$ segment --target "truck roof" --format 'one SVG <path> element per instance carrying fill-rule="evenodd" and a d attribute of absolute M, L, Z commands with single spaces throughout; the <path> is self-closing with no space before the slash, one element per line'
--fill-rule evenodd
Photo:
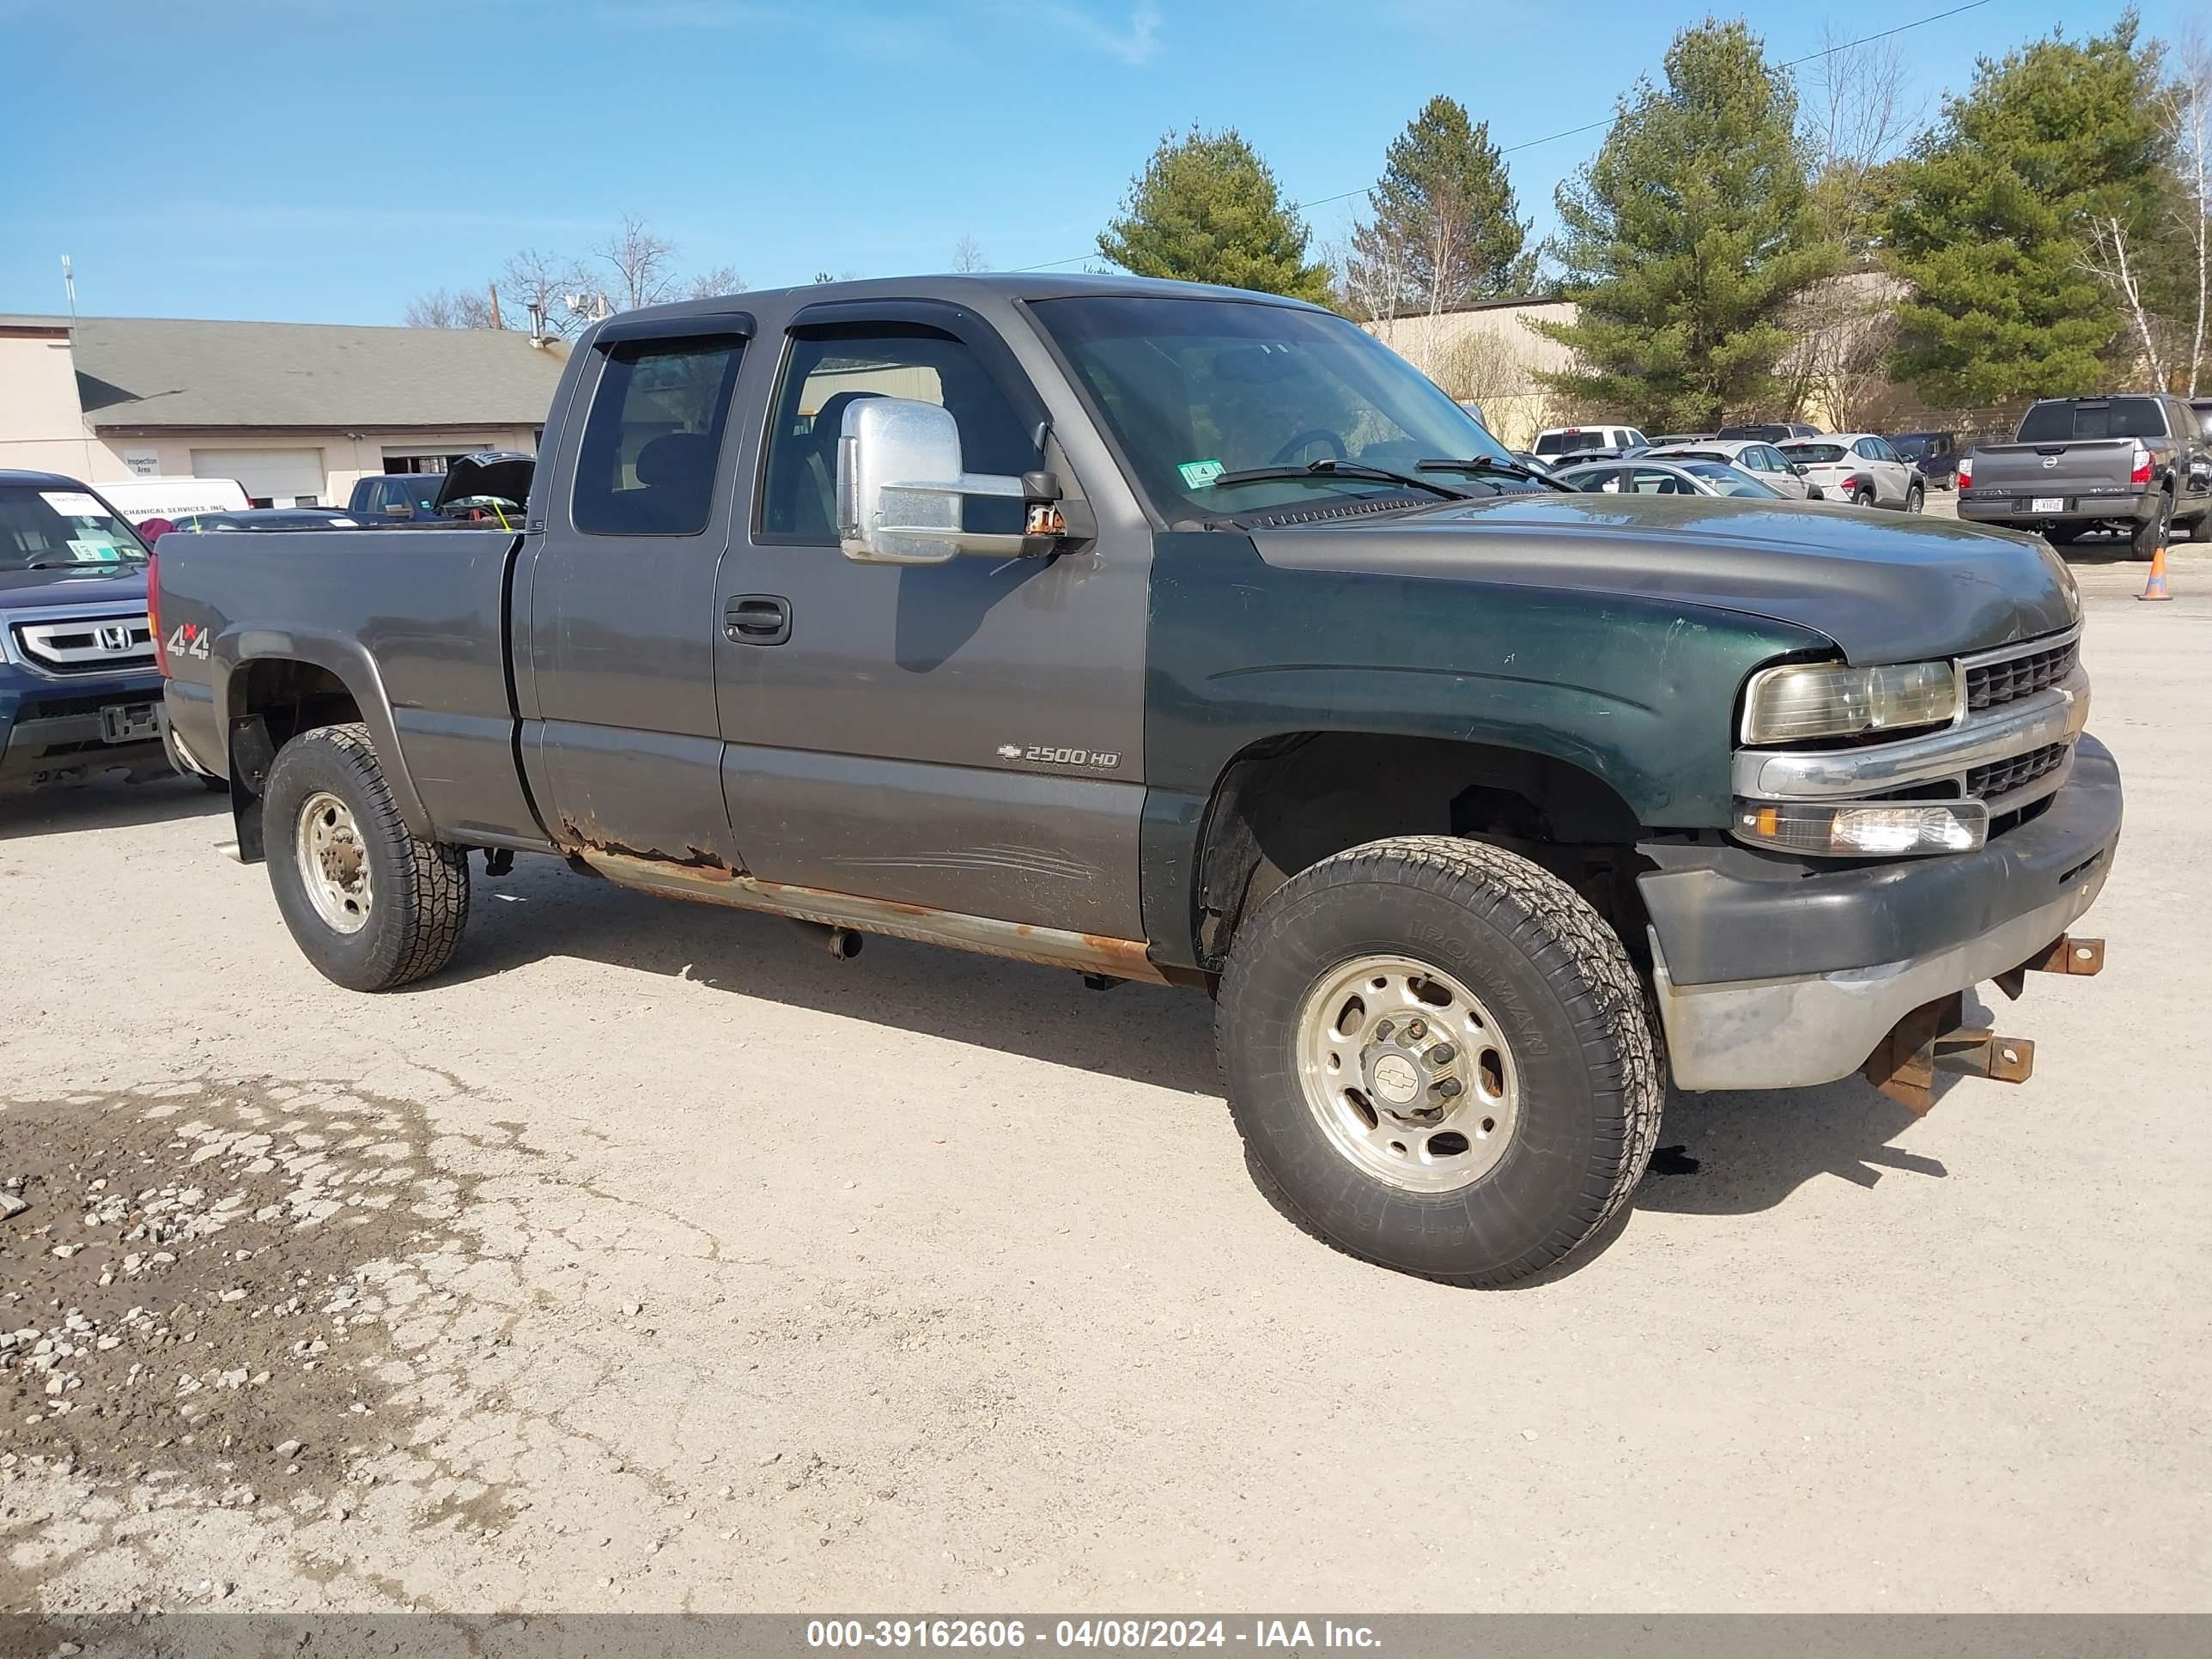
<path fill-rule="evenodd" d="M 1127 276 L 1015 271 L 899 276 L 808 284 L 775 289 L 748 289 L 734 295 L 675 302 L 617 313 L 627 320 L 728 313 L 732 309 L 783 312 L 808 305 L 855 300 L 932 300 L 963 303 L 1029 301 L 1079 296 L 1226 300 L 1319 310 L 1304 301 L 1232 288 Z"/>

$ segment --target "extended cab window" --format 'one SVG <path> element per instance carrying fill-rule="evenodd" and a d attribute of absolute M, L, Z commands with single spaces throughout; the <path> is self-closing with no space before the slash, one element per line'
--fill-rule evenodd
<path fill-rule="evenodd" d="M 743 342 L 738 336 L 718 335 L 687 339 L 653 339 L 623 343 L 610 349 L 581 438 L 572 501 L 572 519 L 577 531 L 600 535 L 689 535 L 703 531 L 711 515 L 714 483 Z"/>
<path fill-rule="evenodd" d="M 815 331 L 794 338 L 772 420 L 760 528 L 763 533 L 808 543 L 836 541 L 835 497 L 838 446 L 845 410 L 857 399 L 886 396 L 934 403 L 952 413 L 959 427 L 963 471 L 978 474 L 1018 475 L 1042 467 L 1042 455 L 1027 425 L 970 347 L 950 335 L 921 325 L 860 324 Z M 965 528 L 982 533 L 1020 533 L 1024 508 L 1017 501 L 972 497 L 963 505 Z"/>

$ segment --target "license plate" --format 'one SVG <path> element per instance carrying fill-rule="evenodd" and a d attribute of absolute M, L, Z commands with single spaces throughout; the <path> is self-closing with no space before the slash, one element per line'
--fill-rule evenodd
<path fill-rule="evenodd" d="M 2062 497 L 2037 497 L 2032 499 L 2030 511 L 2037 513 L 2058 513 L 2065 510 L 2065 499 Z"/>
<path fill-rule="evenodd" d="M 100 712 L 103 738 L 108 744 L 120 744 L 158 737 L 159 730 L 155 705 L 149 702 L 103 707 Z"/>

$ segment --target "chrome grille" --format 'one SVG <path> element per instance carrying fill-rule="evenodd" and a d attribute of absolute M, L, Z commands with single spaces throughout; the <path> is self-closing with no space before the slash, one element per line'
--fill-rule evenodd
<path fill-rule="evenodd" d="M 145 613 L 110 617 L 76 617 L 45 622 L 20 622 L 14 626 L 15 644 L 26 664 L 52 674 L 100 672 L 136 666 L 151 666 L 156 659 L 149 620 Z"/>
<path fill-rule="evenodd" d="M 1999 706 L 2045 690 L 2063 679 L 2075 665 L 2079 655 L 2079 639 L 2071 639 L 1993 662 L 1969 663 L 1966 671 L 1968 712 L 1976 712 Z"/>
<path fill-rule="evenodd" d="M 1966 774 L 1966 792 L 1968 796 L 1992 801 L 2052 773 L 2065 763 L 2073 744 L 2059 741 L 2002 761 L 1975 767 Z"/>

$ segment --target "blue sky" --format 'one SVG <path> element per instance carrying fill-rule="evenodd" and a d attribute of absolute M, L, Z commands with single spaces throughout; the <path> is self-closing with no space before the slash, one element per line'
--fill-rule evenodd
<path fill-rule="evenodd" d="M 860 0 L 840 5 L 746 0 L 0 0 L 10 72 L 0 110 L 0 310 L 60 311 L 59 255 L 73 256 L 82 313 L 389 323 L 422 289 L 481 284 L 519 246 L 580 250 L 632 212 L 677 242 L 686 267 L 732 266 L 755 288 L 808 280 L 817 270 L 876 275 L 948 269 L 963 234 L 1001 270 L 1083 256 L 1160 135 L 1188 125 L 1237 126 L 1267 155 L 1291 198 L 1310 202 L 1371 183 L 1388 141 L 1431 94 L 1456 96 L 1508 146 L 1599 118 L 1704 6 L 1312 0 L 1173 4 L 1172 0 Z M 1973 61 L 2060 25 L 2075 33 L 2107 27 L 2120 6 L 1990 1 L 1905 35 L 1909 97 L 1929 106 L 1970 77 Z M 1819 49 L 1825 24 L 1849 39 L 1944 11 L 1960 0 L 1811 1 L 1744 9 L 1779 60 Z M 1553 186 L 1591 153 L 1600 132 L 1525 149 L 1510 158 L 1524 210 L 1548 226 Z M 1317 239 L 1341 234 L 1357 199 L 1310 209 Z M 2196 6 L 2145 3 L 2146 27 L 2165 33 Z"/>

